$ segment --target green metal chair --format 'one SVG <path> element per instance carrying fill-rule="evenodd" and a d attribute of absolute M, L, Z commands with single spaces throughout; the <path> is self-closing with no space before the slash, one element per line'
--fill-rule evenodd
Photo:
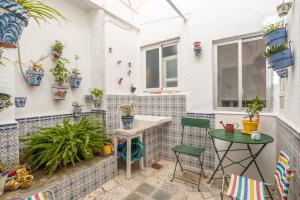
<path fill-rule="evenodd" d="M 201 176 L 205 177 L 203 165 L 204 160 L 204 156 L 206 145 L 207 136 L 209 125 L 209 120 L 205 119 L 200 119 L 188 118 L 184 117 L 181 121 L 182 129 L 181 144 L 174 147 L 172 149 L 176 157 L 176 162 L 172 180 L 170 181 L 172 182 L 175 178 L 198 186 L 198 191 L 200 191 L 200 186 Z M 202 128 L 206 130 L 205 136 L 204 147 L 197 147 L 189 145 L 183 144 L 184 135 L 185 129 L 186 126 L 191 127 Z M 200 166 L 200 173 L 188 170 L 183 168 L 180 161 L 180 155 L 182 154 L 199 158 Z M 198 184 L 186 180 L 178 177 L 176 177 L 176 173 L 177 167 L 178 163 L 182 171 L 185 170 L 194 173 L 199 174 L 199 180 Z"/>

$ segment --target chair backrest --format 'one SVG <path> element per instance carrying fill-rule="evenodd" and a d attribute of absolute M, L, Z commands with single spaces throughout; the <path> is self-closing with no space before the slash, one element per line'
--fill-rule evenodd
<path fill-rule="evenodd" d="M 289 157 L 284 151 L 280 151 L 275 173 L 275 182 L 277 186 L 278 191 L 280 192 L 281 198 L 283 200 L 287 200 L 288 198 L 289 185 L 291 180 L 291 176 L 292 178 L 295 173 L 295 168 L 289 165 Z"/>
<path fill-rule="evenodd" d="M 187 125 L 189 127 L 204 128 L 206 129 L 206 133 L 207 135 L 207 130 L 209 127 L 209 120 L 205 119 L 197 119 L 193 118 L 183 117 L 181 121 L 181 124 L 183 128 L 182 132 L 181 145 L 183 142 L 184 129 Z M 206 146 L 206 136 L 205 139 L 205 145 L 203 146 Z"/>

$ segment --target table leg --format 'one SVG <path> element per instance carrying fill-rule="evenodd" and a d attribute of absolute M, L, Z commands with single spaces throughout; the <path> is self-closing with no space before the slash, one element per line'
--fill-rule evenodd
<path fill-rule="evenodd" d="M 114 145 L 113 143 L 114 147 L 114 155 L 117 156 L 118 143 L 118 139 L 116 134 L 115 133 L 113 137 L 113 141 Z"/>
<path fill-rule="evenodd" d="M 131 138 L 127 138 L 127 154 L 126 165 L 126 169 L 127 179 L 130 179 L 131 177 Z"/>
<path fill-rule="evenodd" d="M 219 162 L 219 163 L 212 175 L 209 181 L 208 182 L 209 184 L 214 177 L 220 166 L 221 168 L 221 169 L 223 173 L 224 174 L 225 174 L 222 164 L 231 147 L 233 145 L 233 141 L 232 143 L 231 141 L 223 156 L 220 160 L 220 157 L 218 151 L 215 144 L 214 139 L 212 139 L 214 148 L 218 158 Z"/>
<path fill-rule="evenodd" d="M 141 170 L 144 169 L 144 158 L 143 160 L 144 155 L 143 155 L 140 160 L 139 163 L 140 168 Z M 143 134 L 142 132 L 139 138 L 142 144 L 143 142 Z"/>

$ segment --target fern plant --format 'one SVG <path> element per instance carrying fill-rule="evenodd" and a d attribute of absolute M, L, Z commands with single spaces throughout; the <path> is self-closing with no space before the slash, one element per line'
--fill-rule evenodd
<path fill-rule="evenodd" d="M 265 27 L 264 26 L 264 31 L 266 34 L 269 33 L 273 32 L 283 27 L 283 22 L 276 22 L 278 23 L 271 24 Z"/>
<path fill-rule="evenodd" d="M 289 48 L 284 44 L 280 44 L 278 45 L 274 45 L 267 49 L 265 53 L 263 54 L 267 57 L 269 57 L 276 53 L 283 51 Z"/>
<path fill-rule="evenodd" d="M 21 139 L 26 145 L 25 151 L 26 159 L 32 170 L 36 170 L 41 168 L 46 170 L 50 177 L 58 168 L 65 168 L 70 165 L 75 166 L 76 161 L 87 160 L 91 160 L 94 156 L 94 152 L 102 147 L 107 137 L 101 126 L 96 124 L 91 117 L 85 117 L 75 124 L 70 124 L 70 118 L 64 118 L 62 125 L 57 125 L 53 127 L 45 128 L 39 128 L 38 134 L 37 132 Z"/>

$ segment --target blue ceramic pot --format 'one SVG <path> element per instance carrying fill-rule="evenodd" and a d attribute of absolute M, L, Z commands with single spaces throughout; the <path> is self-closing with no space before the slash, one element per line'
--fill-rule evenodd
<path fill-rule="evenodd" d="M 0 46 L 7 48 L 16 48 L 18 42 L 23 31 L 24 27 L 26 27 L 28 23 L 29 16 L 26 10 L 14 2 L 10 0 L 1 0 L 0 3 Z"/>
<path fill-rule="evenodd" d="M 69 79 L 70 79 L 70 86 L 73 88 L 79 88 L 82 78 L 78 76 L 72 75 L 71 75 Z"/>
<path fill-rule="evenodd" d="M 131 129 L 133 125 L 134 117 L 135 116 L 122 116 L 121 118 L 124 130 L 125 129 Z"/>
<path fill-rule="evenodd" d="M 28 84 L 32 86 L 40 86 L 41 81 L 44 75 L 44 72 L 35 71 L 31 70 L 27 70 L 26 72 L 27 80 Z"/>
<path fill-rule="evenodd" d="M 270 65 L 273 69 L 275 71 L 285 68 L 294 64 L 293 56 L 290 48 L 283 51 L 276 53 L 269 57 L 267 57 L 267 60 Z"/>
<path fill-rule="evenodd" d="M 280 28 L 275 31 L 265 34 L 264 37 L 263 37 L 268 47 L 269 46 L 270 46 L 282 44 L 286 44 L 287 42 L 287 33 L 285 28 Z"/>
<path fill-rule="evenodd" d="M 16 107 L 20 108 L 21 107 L 25 107 L 26 102 L 27 98 L 28 97 L 15 97 L 15 103 Z"/>

